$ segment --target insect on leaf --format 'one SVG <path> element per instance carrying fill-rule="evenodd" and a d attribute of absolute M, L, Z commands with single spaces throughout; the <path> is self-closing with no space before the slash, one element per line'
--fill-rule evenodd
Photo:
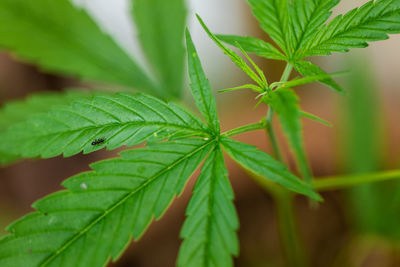
<path fill-rule="evenodd" d="M 169 142 L 153 144 L 147 148 L 125 151 L 121 153 L 122 157 L 99 162 L 92 165 L 93 171 L 80 174 L 64 182 L 66 190 L 58 192 L 40 200 L 33 205 L 37 212 L 32 213 L 15 222 L 7 228 L 10 234 L 0 239 L 0 266 L 55 266 L 59 267 L 82 266 L 100 267 L 105 265 L 110 259 L 117 260 L 132 238 L 139 239 L 154 218 L 158 219 L 162 216 L 175 196 L 181 193 L 188 179 L 213 146 L 214 140 L 205 141 L 201 139 L 187 139 Z"/>
<path fill-rule="evenodd" d="M 114 96 L 108 95 L 95 95 L 89 99 L 85 98 L 74 101 L 71 105 L 53 108 L 49 113 L 32 116 L 29 120 L 11 127 L 1 136 L 0 151 L 4 150 L 28 158 L 40 156 L 46 158 L 57 156 L 61 154 L 67 157 L 81 152 L 88 153 L 98 150 L 106 146 L 110 149 L 114 149 L 124 145 L 133 146 L 143 142 L 150 138 L 163 139 L 179 134 L 185 134 L 191 136 L 208 136 L 208 130 L 202 122 L 189 113 L 173 103 L 166 103 L 153 97 L 143 94 L 132 95 L 125 93 L 119 93 Z M 95 141 L 103 138 L 103 143 Z"/>

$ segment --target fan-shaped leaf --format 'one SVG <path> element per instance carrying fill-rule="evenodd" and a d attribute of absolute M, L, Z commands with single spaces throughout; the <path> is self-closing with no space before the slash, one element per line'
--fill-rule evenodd
<path fill-rule="evenodd" d="M 295 192 L 306 195 L 319 201 L 321 198 L 318 194 L 314 192 L 310 186 L 291 173 L 289 171 L 285 165 L 277 161 L 271 156 L 253 146 L 227 138 L 222 138 L 221 143 L 228 154 L 241 165 L 247 169 L 272 181 L 280 184 L 286 188 Z"/>
<path fill-rule="evenodd" d="M 316 55 L 327 55 L 333 52 L 346 52 L 351 48 L 362 48 L 368 46 L 367 42 L 383 40 L 388 38 L 387 34 L 400 33 L 400 0 L 372 0 L 358 8 L 354 9 L 344 15 L 336 16 L 330 23 L 323 27 L 311 38 L 306 42 L 298 58 Z"/>
<path fill-rule="evenodd" d="M 182 91 L 184 68 L 184 60 L 185 52 L 183 44 L 183 38 L 186 19 L 186 9 L 184 0 L 132 0 L 133 4 L 133 17 L 139 32 L 139 37 L 142 47 L 154 69 L 156 70 L 161 84 L 164 89 L 170 92 L 172 96 L 179 97 Z"/>
<path fill-rule="evenodd" d="M 141 237 L 153 218 L 160 218 L 176 194 L 180 194 L 187 180 L 214 144 L 214 140 L 205 141 L 201 139 L 187 139 L 151 145 L 149 148 L 132 150 L 121 153 L 122 157 L 92 164 L 93 171 L 78 175 L 63 183 L 67 190 L 56 193 L 36 202 L 33 206 L 39 211 L 28 215 L 7 228 L 12 233 L 0 240 L 0 267 L 30 266 L 85 267 L 104 266 L 110 257 L 116 260 L 132 238 L 137 239 Z"/>
<path fill-rule="evenodd" d="M 178 262 L 178 266 L 186 267 L 227 266 L 233 266 L 231 255 L 237 255 L 239 248 L 238 240 L 235 232 L 238 228 L 239 224 L 235 209 L 232 202 L 234 195 L 230 185 L 221 149 L 217 146 L 204 164 L 201 174 L 194 188 L 193 196 L 191 199 L 186 212 L 187 218 L 182 229 L 181 237 L 185 239 L 181 247 Z"/>
<path fill-rule="evenodd" d="M 69 0 L 1 0 L 0 5 L 0 46 L 14 53 L 23 59 L 34 63 L 46 70 L 80 77 L 86 80 L 117 84 L 149 90 L 153 90 L 154 86 L 147 76 L 135 62 L 107 35 L 100 29 L 84 10 L 74 6 Z"/>
<path fill-rule="evenodd" d="M 57 107 L 48 113 L 34 116 L 26 122 L 13 126 L 2 136 L 0 146 L 3 150 L 26 157 L 32 157 L 41 156 L 45 158 L 61 155 L 70 156 L 80 152 L 89 153 L 107 146 L 108 149 L 114 149 L 123 145 L 132 146 L 140 143 L 151 137 L 162 138 L 179 134 L 186 134 L 194 136 L 206 136 L 208 131 L 204 124 L 189 113 L 173 103 L 167 104 L 155 98 L 142 94 L 133 95 L 120 93 L 115 96 L 103 95 L 96 95 L 91 99 L 82 99 L 75 101 L 68 107 Z"/>

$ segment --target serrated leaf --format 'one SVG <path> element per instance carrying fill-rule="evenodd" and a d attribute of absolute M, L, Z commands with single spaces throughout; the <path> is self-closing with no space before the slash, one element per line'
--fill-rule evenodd
<path fill-rule="evenodd" d="M 295 39 L 293 46 L 293 53 L 295 54 L 302 49 L 304 45 L 319 29 L 324 23 L 328 20 L 332 13 L 332 8 L 336 6 L 341 0 L 294 0 L 289 6 L 289 10 L 291 25 L 293 28 L 293 32 Z"/>
<path fill-rule="evenodd" d="M 295 62 L 294 67 L 298 73 L 299 72 L 304 77 L 308 76 L 325 75 L 329 76 L 328 74 L 319 67 L 316 65 L 308 61 L 299 61 Z M 328 78 L 320 80 L 319 82 L 329 87 L 338 92 L 343 93 L 344 93 L 344 89 L 331 78 L 329 77 Z"/>
<path fill-rule="evenodd" d="M 8 102 L 4 105 L 0 111 L 0 135 L 5 132 L 7 128 L 26 120 L 33 115 L 47 112 L 56 105 L 66 105 L 79 98 L 87 97 L 90 95 L 81 91 L 71 90 L 64 93 L 41 93 L 32 95 L 23 100 Z M 0 145 L 0 164 L 9 164 L 19 159 L 19 155 L 12 154 L 10 150 L 6 149 L 2 149 Z"/>
<path fill-rule="evenodd" d="M 133 6 L 133 17 L 139 33 L 139 39 L 143 49 L 153 68 L 158 75 L 161 84 L 164 89 L 170 92 L 171 95 L 177 98 L 180 96 L 183 84 L 184 64 L 185 51 L 183 44 L 183 38 L 186 19 L 186 9 L 184 0 L 132 0 Z"/>
<path fill-rule="evenodd" d="M 76 7 L 68 0 L 1 0 L 0 5 L 0 46 L 21 58 L 37 65 L 47 71 L 80 77 L 85 80 L 117 84 L 155 92 L 154 85 L 143 71 L 127 53 L 123 51 L 109 35 L 105 34 L 87 13 L 83 9 Z"/>
<path fill-rule="evenodd" d="M 227 138 L 222 138 L 221 143 L 226 152 L 239 164 L 250 171 L 266 178 L 281 185 L 286 188 L 292 191 L 309 196 L 310 197 L 317 200 L 321 200 L 321 197 L 308 185 L 290 172 L 285 165 L 276 160 L 271 156 L 253 146 Z"/>
<path fill-rule="evenodd" d="M 247 36 L 245 37 L 233 35 L 225 35 L 219 34 L 215 36 L 220 40 L 233 46 L 242 48 L 246 51 L 250 53 L 254 53 L 262 57 L 270 59 L 282 60 L 286 60 L 286 57 L 276 48 L 271 44 L 262 40 L 252 37 Z"/>
<path fill-rule="evenodd" d="M 187 134 L 193 136 L 203 136 L 208 134 L 208 130 L 204 124 L 192 115 L 173 103 L 168 104 L 153 97 L 143 94 L 132 95 L 125 93 L 119 93 L 114 96 L 106 95 L 95 95 L 90 99 L 81 99 L 73 102 L 70 106 L 56 107 L 48 113 L 33 116 L 26 122 L 11 127 L 1 136 L 0 149 L 29 158 L 39 156 L 44 158 L 53 157 L 58 155 L 71 156 L 80 152 L 89 153 L 107 146 L 108 149 L 114 149 L 124 145 L 133 146 L 145 141 L 152 137 L 162 139 L 179 134 Z"/>
<path fill-rule="evenodd" d="M 333 77 L 339 76 L 344 74 L 344 72 L 340 72 L 342 73 L 334 73 L 328 74 L 324 73 L 316 75 L 301 77 L 303 78 L 298 78 L 298 77 L 289 81 L 272 83 L 271 86 L 273 89 L 274 87 L 281 88 L 292 88 L 308 84 L 315 82 L 320 82 L 325 80 L 330 79 Z"/>
<path fill-rule="evenodd" d="M 53 106 L 67 105 L 76 99 L 81 98 L 87 97 L 90 95 L 87 93 L 82 91 L 72 90 L 70 89 L 66 91 L 61 93 L 49 92 L 39 93 L 31 95 L 25 99 L 12 101 L 6 103 L 1 107 L 0 112 L 0 132 L 4 131 L 6 128 L 10 126 L 26 120 L 34 114 L 45 113 L 49 111 Z"/>
<path fill-rule="evenodd" d="M 240 56 L 230 49 L 225 46 L 209 29 L 201 18 L 197 14 L 197 18 L 203 28 L 209 36 L 216 44 L 218 46 L 223 50 L 224 54 L 226 54 L 231 60 L 234 63 L 245 73 L 254 81 L 260 86 L 265 86 L 265 84 L 261 78 L 257 75 L 257 73 L 252 70 Z"/>
<path fill-rule="evenodd" d="M 277 114 L 281 125 L 284 132 L 288 139 L 291 148 L 296 158 L 300 172 L 308 183 L 311 183 L 312 176 L 311 171 L 309 168 L 307 159 L 303 143 L 302 125 L 301 120 L 302 114 L 299 105 L 299 100 L 296 94 L 292 90 L 283 88 L 278 90 L 273 91 L 266 99 L 267 102 L 273 109 Z"/>
<path fill-rule="evenodd" d="M 344 15 L 340 15 L 334 18 L 330 23 L 323 27 L 310 38 L 305 44 L 298 58 L 303 58 L 308 56 L 323 55 L 328 55 L 334 52 L 347 52 L 351 48 L 362 48 L 368 46 L 368 42 L 383 40 L 388 39 L 388 34 L 400 33 L 400 0 L 371 0 L 359 8 L 355 8 Z"/>
<path fill-rule="evenodd" d="M 191 81 L 190 85 L 197 107 L 203 116 L 206 120 L 210 128 L 214 130 L 215 133 L 219 133 L 220 129 L 220 125 L 218 116 L 217 111 L 215 99 L 209 82 L 205 74 L 200 61 L 198 54 L 194 45 L 190 34 L 188 30 L 186 30 L 186 42 L 188 54 L 188 65 L 190 81 Z"/>
<path fill-rule="evenodd" d="M 193 194 L 186 211 L 187 219 L 186 219 L 181 232 L 181 237 L 184 238 L 179 254 L 177 265 L 182 267 L 233 266 L 233 261 L 231 255 L 237 255 L 239 251 L 239 245 L 236 233 L 239 226 L 238 218 L 233 203 L 234 194 L 228 179 L 228 174 L 225 165 L 221 149 L 217 146 L 212 153 L 208 157 L 202 168 L 202 172 L 197 181 L 194 188 Z"/>
<path fill-rule="evenodd" d="M 156 144 L 144 149 L 137 149 L 123 152 L 119 158 L 99 162 L 92 165 L 93 171 L 77 175 L 62 184 L 68 189 L 51 195 L 37 202 L 33 205 L 37 211 L 24 217 L 7 228 L 11 233 L 0 240 L 0 266 L 4 267 L 25 266 L 45 266 L 70 267 L 103 266 L 111 259 L 116 260 L 127 246 L 132 238 L 136 240 L 141 237 L 152 220 L 160 218 L 176 195 L 180 194 L 186 182 L 208 152 L 212 148 L 214 140 L 206 141 L 200 139 L 189 139 Z"/>
<path fill-rule="evenodd" d="M 293 39 L 290 25 L 289 20 L 288 5 L 288 1 L 284 0 L 247 0 L 251 7 L 254 15 L 258 21 L 261 27 L 278 45 L 285 53 L 286 55 L 290 55 L 290 49 L 292 46 Z"/>

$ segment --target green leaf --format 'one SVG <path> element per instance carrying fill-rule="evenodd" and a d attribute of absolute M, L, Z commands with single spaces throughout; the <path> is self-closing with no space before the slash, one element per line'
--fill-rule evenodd
<path fill-rule="evenodd" d="M 332 124 L 329 122 L 313 114 L 303 111 L 301 111 L 301 114 L 302 116 L 315 121 L 330 127 L 332 127 Z"/>
<path fill-rule="evenodd" d="M 308 61 L 299 61 L 295 62 L 294 67 L 298 73 L 299 72 L 302 76 L 313 76 L 326 75 L 327 77 L 326 79 L 323 79 L 319 81 L 321 83 L 329 87 L 338 92 L 343 93 L 344 93 L 344 89 L 342 89 L 340 85 L 335 82 L 332 78 L 328 77 L 330 75 L 328 74 L 316 65 Z"/>
<path fill-rule="evenodd" d="M 35 94 L 23 100 L 12 101 L 5 104 L 0 111 L 0 134 L 6 131 L 7 128 L 26 120 L 33 115 L 48 112 L 53 107 L 59 105 L 66 105 L 79 98 L 83 98 L 89 96 L 85 92 L 73 90 L 70 90 L 64 93 L 49 93 L 51 92 Z M 19 156 L 11 153 L 9 149 L 2 149 L 0 145 L 0 164 L 9 164 L 19 159 Z"/>
<path fill-rule="evenodd" d="M 228 174 L 225 165 L 221 149 L 217 146 L 204 164 L 202 171 L 195 185 L 192 197 L 190 201 L 186 212 L 187 218 L 182 228 L 181 237 L 184 238 L 179 254 L 177 265 L 182 267 L 219 266 L 233 266 L 233 262 L 231 255 L 238 255 L 239 249 L 239 244 L 236 232 L 239 226 L 238 218 L 233 203 L 234 194 L 228 179 Z"/>
<path fill-rule="evenodd" d="M 214 132 L 219 134 L 220 130 L 220 125 L 218 116 L 217 111 L 215 99 L 209 82 L 206 76 L 202 67 L 201 62 L 198 55 L 190 34 L 188 30 L 186 30 L 186 41 L 188 53 L 188 63 L 190 82 L 191 80 L 190 86 L 197 106 L 199 110 L 206 120 L 209 126 Z"/>
<path fill-rule="evenodd" d="M 80 77 L 85 80 L 116 84 L 151 91 L 155 87 L 143 71 L 116 43 L 111 37 L 104 33 L 88 14 L 82 9 L 74 6 L 69 0 L 59 0 L 55 1 L 49 0 L 1 0 L 0 5 L 0 47 L 12 52 L 20 58 L 36 64 L 41 68 L 47 71 Z"/>
<path fill-rule="evenodd" d="M 208 136 L 208 131 L 205 125 L 192 115 L 173 103 L 168 104 L 157 99 L 144 94 L 131 95 L 124 93 L 120 93 L 115 96 L 105 95 L 95 95 L 90 99 L 81 99 L 73 102 L 70 106 L 56 107 L 48 113 L 33 116 L 26 122 L 14 126 L 1 136 L 0 149 L 29 158 L 39 156 L 45 158 L 52 157 L 62 154 L 66 157 L 71 156 L 80 152 L 90 153 L 106 146 L 110 149 L 114 149 L 124 145 L 133 146 L 152 138 L 161 139 L 179 134 L 184 134 L 194 136 Z"/>
<path fill-rule="evenodd" d="M 4 131 L 4 130 L 10 126 L 26 120 L 34 114 L 44 113 L 48 112 L 51 108 L 55 106 L 66 105 L 70 104 L 74 100 L 80 98 L 89 97 L 88 93 L 82 91 L 78 91 L 74 89 L 70 89 L 65 92 L 60 93 L 50 92 L 39 93 L 31 95 L 25 99 L 21 100 L 11 101 L 4 104 L 0 111 L 0 132 Z"/>
<path fill-rule="evenodd" d="M 276 160 L 271 156 L 253 146 L 227 138 L 222 138 L 221 143 L 228 154 L 237 162 L 245 168 L 254 173 L 264 177 L 283 186 L 288 189 L 298 193 L 306 195 L 317 200 L 321 200 L 321 197 L 308 185 L 290 172 L 285 165 Z"/>
<path fill-rule="evenodd" d="M 183 82 L 185 52 L 183 42 L 184 31 L 186 20 L 186 9 L 184 0 L 132 0 L 133 4 L 133 15 L 139 34 L 139 38 L 143 49 L 153 68 L 155 69 L 162 86 L 165 90 L 169 91 L 172 96 L 179 98 L 182 90 Z"/>
<path fill-rule="evenodd" d="M 201 25 L 206 32 L 209 36 L 223 51 L 232 61 L 234 63 L 244 72 L 254 81 L 261 87 L 266 85 L 265 84 L 261 78 L 250 68 L 242 58 L 233 51 L 222 44 L 222 42 L 210 31 L 198 14 L 197 17 Z"/>
<path fill-rule="evenodd" d="M 272 92 L 269 96 L 266 101 L 273 109 L 277 114 L 282 128 L 288 139 L 290 146 L 294 153 L 300 171 L 302 175 L 308 183 L 311 183 L 312 177 L 311 171 L 309 168 L 307 158 L 305 152 L 303 143 L 302 126 L 301 120 L 302 114 L 299 105 L 299 100 L 296 94 L 292 90 L 286 89 L 280 89 Z"/>
<path fill-rule="evenodd" d="M 24 266 L 55 266 L 59 267 L 84 266 L 98 267 L 103 266 L 111 259 L 116 260 L 127 246 L 132 238 L 136 240 L 141 237 L 153 219 L 159 219 L 163 214 L 175 196 L 181 193 L 188 179 L 212 147 L 215 140 L 205 141 L 199 138 L 154 144 L 147 148 L 127 151 L 121 153 L 122 158 L 117 158 L 96 163 L 92 165 L 93 171 L 80 174 L 62 183 L 67 189 L 44 198 L 33 205 L 37 212 L 28 215 L 8 227 L 10 234 L 0 240 L 0 266 L 5 267 Z"/>
<path fill-rule="evenodd" d="M 339 73 L 335 73 L 329 74 L 323 73 L 318 75 L 308 76 L 306 76 L 302 78 L 296 78 L 292 80 L 289 81 L 272 83 L 271 86 L 273 89 L 274 87 L 281 88 L 292 88 L 308 84 L 319 81 L 320 82 L 331 78 L 332 77 L 340 76 L 345 74 L 347 72 L 337 72 Z"/>
<path fill-rule="evenodd" d="M 220 34 L 215 36 L 222 41 L 236 47 L 242 47 L 245 51 L 256 54 L 263 57 L 270 59 L 282 60 L 286 61 L 286 57 L 276 48 L 271 44 L 262 40 L 252 37 L 246 36 L 246 37 L 231 35 L 222 35 Z"/>
<path fill-rule="evenodd" d="M 307 41 L 311 39 L 323 24 L 328 20 L 332 13 L 332 8 L 336 6 L 341 0 L 295 0 L 289 7 L 289 12 L 295 40 L 293 48 L 294 57 L 297 52 L 301 52 L 302 48 Z"/>
<path fill-rule="evenodd" d="M 278 45 L 285 53 L 286 55 L 290 55 L 290 49 L 292 46 L 293 37 L 292 36 L 292 31 L 290 27 L 288 11 L 288 1 L 284 0 L 247 0 L 251 7 L 254 15 L 259 22 L 261 27 Z"/>
<path fill-rule="evenodd" d="M 323 27 L 310 38 L 304 45 L 304 48 L 297 58 L 302 58 L 310 56 L 321 55 L 328 55 L 334 52 L 347 52 L 351 48 L 363 48 L 368 46 L 368 42 L 383 40 L 388 39 L 388 34 L 400 33 L 400 0 L 372 0 L 358 8 L 354 9 L 344 15 L 340 15 L 334 18 L 330 23 Z"/>

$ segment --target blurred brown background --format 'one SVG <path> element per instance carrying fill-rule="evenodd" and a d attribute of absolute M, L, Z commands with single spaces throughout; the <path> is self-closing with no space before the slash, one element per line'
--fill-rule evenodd
<path fill-rule="evenodd" d="M 400 266 L 400 253 L 381 238 L 355 236 L 351 228 L 351 212 L 347 207 L 345 192 L 331 192 L 323 195 L 326 201 L 317 209 L 311 209 L 304 198 L 298 197 L 296 213 L 308 255 L 314 266 L 340 266 L 344 257 L 349 266 Z M 72 175 L 88 169 L 89 163 L 114 155 L 118 152 L 101 152 L 89 155 L 80 155 L 66 159 L 59 158 L 37 161 L 25 161 L 0 170 L 0 222 L 1 228 L 31 210 L 30 204 L 39 198 L 61 188 L 60 182 Z M 251 180 L 243 171 L 227 158 L 231 179 L 236 195 L 236 205 L 241 223 L 239 234 L 242 252 L 236 262 L 236 266 L 283 266 L 282 251 L 279 242 L 273 200 Z M 189 20 L 196 44 L 214 90 L 237 86 L 247 81 L 246 77 L 234 66 L 204 34 L 193 18 L 194 12 L 199 13 L 214 32 L 248 35 L 266 39 L 250 12 L 245 0 L 191 0 Z M 381 117 L 384 128 L 384 166 L 389 169 L 399 167 L 400 145 L 400 127 L 398 122 L 400 114 L 400 36 L 394 36 L 389 40 L 374 44 L 363 50 L 316 60 L 328 72 L 347 70 L 346 60 L 350 58 L 367 57 L 376 76 L 382 110 Z M 339 174 L 342 170 L 340 140 L 343 116 L 341 109 L 345 97 L 337 94 L 322 86 L 314 84 L 299 90 L 303 109 L 319 116 L 333 123 L 334 127 L 330 128 L 308 120 L 304 121 L 305 141 L 309 158 L 315 177 Z M 194 177 L 185 192 L 171 207 L 163 219 L 152 224 L 146 235 L 137 243 L 131 245 L 129 249 L 115 266 L 173 266 L 175 261 L 180 242 L 178 234 L 184 218 L 184 210 L 190 196 Z M 0 103 L 24 97 L 32 93 L 42 91 L 58 91 L 65 87 L 82 85 L 70 78 L 45 74 L 33 66 L 19 61 L 6 53 L 0 53 Z M 88 8 L 93 15 L 129 52 L 145 65 L 134 37 L 135 30 L 130 27 L 127 15 L 127 1 L 83 0 L 76 2 Z M 253 110 L 255 94 L 243 91 L 218 95 L 218 104 L 223 130 L 258 121 L 267 112 L 263 106 Z M 270 81 L 278 80 L 284 67 L 282 63 L 257 59 Z M 240 136 L 239 139 L 269 151 L 267 140 L 262 131 Z M 336 14 L 344 12 L 367 1 L 344 0 L 335 10 Z M 186 97 L 188 104 L 192 101 L 188 93 Z M 289 156 L 288 163 L 294 165 Z"/>

